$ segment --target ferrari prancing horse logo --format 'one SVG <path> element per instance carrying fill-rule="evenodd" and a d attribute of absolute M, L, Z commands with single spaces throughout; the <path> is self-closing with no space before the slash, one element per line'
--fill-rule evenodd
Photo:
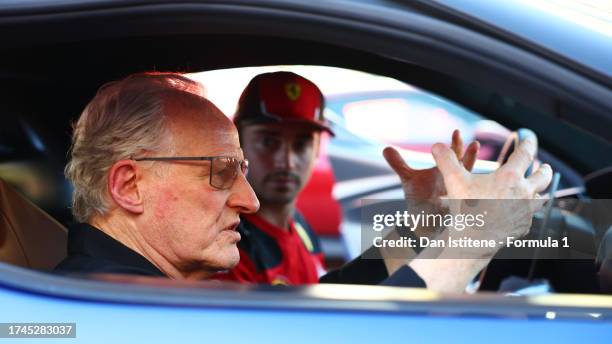
<path fill-rule="evenodd" d="M 291 101 L 295 101 L 300 97 L 301 93 L 301 88 L 299 84 L 295 83 L 287 83 L 285 86 L 285 92 L 287 96 Z"/>

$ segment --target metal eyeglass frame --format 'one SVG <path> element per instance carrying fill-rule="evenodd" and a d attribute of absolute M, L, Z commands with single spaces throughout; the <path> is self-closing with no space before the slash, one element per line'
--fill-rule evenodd
<path fill-rule="evenodd" d="M 236 158 L 228 156 L 189 156 L 185 157 L 146 157 L 136 158 L 132 157 L 129 159 L 136 161 L 202 161 L 211 161 L 209 172 L 209 185 L 217 189 L 222 190 L 231 188 L 232 185 L 238 175 L 238 172 L 235 173 L 232 178 L 232 182 L 226 187 L 221 187 L 214 185 L 212 180 L 213 174 L 213 166 L 215 160 L 220 158 L 231 159 L 238 162 L 238 166 L 240 167 L 240 171 L 245 177 L 248 172 L 248 167 L 249 163 L 247 159 L 240 160 Z"/>

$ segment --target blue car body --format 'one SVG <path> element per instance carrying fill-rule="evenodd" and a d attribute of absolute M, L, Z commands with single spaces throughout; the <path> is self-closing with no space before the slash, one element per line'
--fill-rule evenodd
<path fill-rule="evenodd" d="M 566 305 L 554 305 L 559 301 L 545 297 L 507 297 L 488 295 L 481 297 L 444 297 L 423 290 L 387 287 L 347 286 L 317 286 L 304 288 L 227 286 L 208 283 L 168 283 L 125 278 L 105 282 L 44 276 L 0 264 L 0 270 L 5 277 L 0 285 L 0 301 L 3 306 L 0 315 L 0 323 L 76 322 L 76 339 L 63 339 L 67 342 L 99 343 L 120 342 L 175 343 L 206 342 L 256 343 L 262 342 L 323 343 L 354 342 L 361 343 L 450 342 L 457 343 L 494 342 L 498 343 L 543 342 L 575 343 L 581 341 L 592 343 L 608 343 L 612 335 L 610 323 L 612 299 L 601 296 L 576 296 L 573 300 L 565 298 Z M 21 343 L 39 343 L 41 339 L 19 339 Z M 33 281 L 40 283 L 23 288 L 23 283 Z"/>

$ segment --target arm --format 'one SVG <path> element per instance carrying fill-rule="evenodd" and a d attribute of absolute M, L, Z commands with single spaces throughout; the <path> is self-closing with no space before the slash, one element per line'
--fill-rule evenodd
<path fill-rule="evenodd" d="M 416 287 L 425 287 L 425 282 L 418 276 L 425 273 L 421 263 L 416 263 L 408 269 L 406 265 L 411 263 L 409 257 L 416 256 L 416 252 L 409 252 L 405 249 L 378 248 L 370 247 L 366 252 L 346 265 L 320 278 L 320 283 L 375 284 L 398 285 Z M 436 167 L 424 170 L 416 170 L 407 165 L 400 155 L 395 149 L 387 148 L 383 153 L 389 164 L 400 177 L 406 198 L 429 199 L 439 199 L 441 195 L 446 193 L 443 178 Z M 462 160 L 468 170 L 474 165 L 479 147 L 478 142 L 469 145 Z M 463 143 L 458 130 L 453 133 L 451 147 L 458 157 L 462 157 Z M 396 232 L 392 232 L 388 238 L 400 237 Z M 392 257 L 406 257 L 409 259 L 396 259 Z M 364 260 L 363 256 L 369 257 Z"/>
<path fill-rule="evenodd" d="M 385 261 L 380 256 L 380 251 L 374 247 L 370 247 L 366 252 L 340 268 L 329 272 L 320 278 L 320 283 L 355 284 L 378 285 L 412 287 L 418 287 L 422 288 L 426 287 L 425 283 L 421 277 L 412 268 L 405 265 L 399 266 L 390 273 Z M 366 256 L 369 258 L 362 257 Z"/>

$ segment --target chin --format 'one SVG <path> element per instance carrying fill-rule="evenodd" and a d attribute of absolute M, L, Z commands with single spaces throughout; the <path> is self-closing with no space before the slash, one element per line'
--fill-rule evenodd
<path fill-rule="evenodd" d="M 240 257 L 238 249 L 236 245 L 232 245 L 232 247 L 228 247 L 224 252 L 219 253 L 216 258 L 213 264 L 215 270 L 221 271 L 225 270 L 229 270 L 235 267 L 239 263 Z"/>
<path fill-rule="evenodd" d="M 236 248 L 236 254 L 230 258 L 227 259 L 225 263 L 226 269 L 231 269 L 238 265 L 239 261 L 240 261 L 240 257 L 238 252 Z"/>

